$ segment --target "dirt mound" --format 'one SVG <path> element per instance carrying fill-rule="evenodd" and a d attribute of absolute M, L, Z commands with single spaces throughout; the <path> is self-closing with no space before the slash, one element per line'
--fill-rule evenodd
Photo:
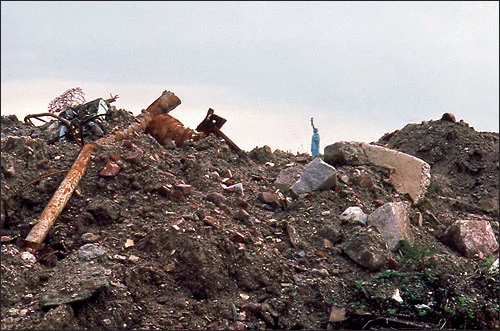
<path fill-rule="evenodd" d="M 116 143 L 98 146 L 78 187 L 44 241 L 45 245 L 33 256 L 23 251 L 23 242 L 65 175 L 77 157 L 80 147 L 70 140 L 47 145 L 47 125 L 37 127 L 21 122 L 14 116 L 2 117 L 2 236 L 1 274 L 2 278 L 2 329 L 328 329 L 431 328 L 498 329 L 498 276 L 490 273 L 491 258 L 465 258 L 441 242 L 442 231 L 456 219 L 487 218 L 498 238 L 498 142 L 498 133 L 478 133 L 463 122 L 432 121 L 409 125 L 381 138 L 378 143 L 417 156 L 432 166 L 432 183 L 426 198 L 411 210 L 424 216 L 422 225 L 411 224 L 416 241 L 388 254 L 388 263 L 374 272 L 359 265 L 345 254 L 342 246 L 364 227 L 340 220 L 340 216 L 347 207 L 360 206 L 367 215 L 384 203 L 408 201 L 406 196 L 395 193 L 385 180 L 386 171 L 369 165 L 337 167 L 337 184 L 333 189 L 308 193 L 295 198 L 276 195 L 275 181 L 284 169 L 302 168 L 313 159 L 307 154 L 291 154 L 264 146 L 248 152 L 234 153 L 224 141 L 212 135 L 199 141 L 186 141 L 182 147 L 162 146 L 148 134 L 139 133 Z M 111 107 L 103 129 L 106 135 L 135 121 L 131 113 Z M 119 166 L 119 172 L 107 177 L 99 174 L 110 161 Z M 244 190 L 232 190 L 227 188 L 240 183 Z M 397 290 L 403 300 L 393 299 Z"/>

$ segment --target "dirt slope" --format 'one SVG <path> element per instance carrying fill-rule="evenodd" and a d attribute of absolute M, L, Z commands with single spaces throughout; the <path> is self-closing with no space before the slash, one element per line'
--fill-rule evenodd
<path fill-rule="evenodd" d="M 81 149 L 72 141 L 46 145 L 46 126 L 34 127 L 19 121 L 15 116 L 2 117 L 2 200 L 7 202 L 2 218 L 1 273 L 2 278 L 1 329 L 339 329 L 422 328 L 495 329 L 499 327 L 498 276 L 489 272 L 492 258 L 466 258 L 440 242 L 442 231 L 455 220 L 466 218 L 488 219 L 498 238 L 498 207 L 499 133 L 477 132 L 463 122 L 431 121 L 408 125 L 381 138 L 378 143 L 422 158 L 432 166 L 432 182 L 425 200 L 411 209 L 424 215 L 423 226 L 411 225 L 416 238 L 414 245 L 403 247 L 392 255 L 392 264 L 376 271 L 370 271 L 358 265 L 343 253 L 341 244 L 361 227 L 342 222 L 338 216 L 349 206 L 361 206 L 366 214 L 373 212 L 381 202 L 407 201 L 384 182 L 385 171 L 369 166 L 337 168 L 339 181 L 335 189 L 311 193 L 296 199 L 263 203 L 261 193 L 277 191 L 274 182 L 281 170 L 293 166 L 303 166 L 313 159 L 307 154 L 291 154 L 263 147 L 237 155 L 221 140 L 212 136 L 197 142 L 186 143 L 182 148 L 165 148 L 145 133 L 110 145 L 98 147 L 77 190 L 45 240 L 45 247 L 36 252 L 36 263 L 23 254 L 22 243 L 64 176 L 62 172 L 22 187 L 37 177 L 52 171 L 69 169 Z M 128 126 L 135 118 L 128 111 L 112 108 L 105 133 Z M 119 165 L 120 171 L 115 177 L 103 177 L 98 174 L 110 160 Z M 243 192 L 230 192 L 221 186 L 242 183 Z M 392 299 L 395 290 L 399 290 L 402 302 Z"/>

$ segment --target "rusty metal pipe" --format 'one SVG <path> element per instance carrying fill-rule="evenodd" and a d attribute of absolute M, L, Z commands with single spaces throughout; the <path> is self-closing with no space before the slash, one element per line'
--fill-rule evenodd
<path fill-rule="evenodd" d="M 102 145 L 114 142 L 131 135 L 136 132 L 144 132 L 146 128 L 156 115 L 167 113 L 181 104 L 181 100 L 173 93 L 167 90 L 150 105 L 139 120 L 123 130 L 97 140 L 96 143 L 89 143 L 84 145 L 79 155 L 63 181 L 47 204 L 38 221 L 34 226 L 26 238 L 27 248 L 31 250 L 37 250 L 46 237 L 51 228 L 69 200 L 85 172 L 91 156 L 95 149 L 97 144 Z"/>
<path fill-rule="evenodd" d="M 91 155 L 97 146 L 92 143 L 87 143 L 82 149 L 75 162 L 62 182 L 44 209 L 38 221 L 27 236 L 26 241 L 29 246 L 36 247 L 42 243 L 55 221 L 66 205 L 79 182 L 83 176 L 90 159 Z"/>

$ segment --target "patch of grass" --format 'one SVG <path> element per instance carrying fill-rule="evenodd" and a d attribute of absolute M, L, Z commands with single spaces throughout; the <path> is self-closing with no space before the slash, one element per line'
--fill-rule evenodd
<path fill-rule="evenodd" d="M 405 259 L 406 259 L 412 262 L 421 262 L 423 258 L 428 256 L 432 256 L 436 251 L 434 247 L 430 247 L 419 243 L 418 242 L 412 243 L 406 240 L 401 240 L 401 250 Z"/>
<path fill-rule="evenodd" d="M 394 270 L 388 269 L 384 271 L 379 273 L 376 275 L 375 276 L 376 279 L 388 279 L 392 277 L 403 276 L 407 275 L 405 274 L 407 273 L 403 273 L 396 270 Z"/>

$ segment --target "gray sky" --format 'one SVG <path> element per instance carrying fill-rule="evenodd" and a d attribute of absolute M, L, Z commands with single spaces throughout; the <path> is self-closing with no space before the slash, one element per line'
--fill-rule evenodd
<path fill-rule="evenodd" d="M 321 137 L 321 152 L 326 145 L 343 140 L 371 142 L 407 124 L 440 118 L 444 112 L 452 112 L 479 131 L 499 131 L 499 2 L 266 2 L 27 2 L 1 1 L 1 114 L 17 114 L 21 120 L 26 114 L 45 112 L 49 102 L 69 88 L 79 86 L 84 90 L 88 101 L 111 94 L 121 95 L 115 105 L 137 114 L 152 102 L 165 90 L 170 90 L 180 97 L 182 104 L 170 113 L 189 127 L 195 128 L 210 107 L 228 120 L 222 130 L 246 151 L 262 145 L 291 152 L 309 152 L 312 132 L 309 119 L 313 117 Z"/>

